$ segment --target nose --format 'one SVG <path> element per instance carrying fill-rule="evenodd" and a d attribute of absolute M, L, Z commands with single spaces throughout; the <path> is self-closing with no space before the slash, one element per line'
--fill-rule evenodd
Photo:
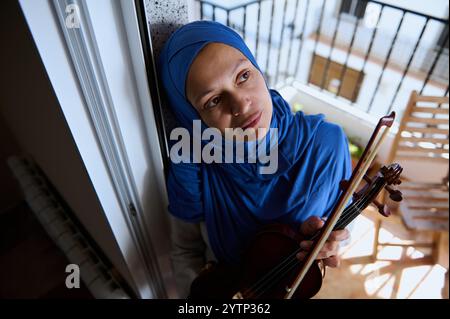
<path fill-rule="evenodd" d="M 247 94 L 237 94 L 233 96 L 232 95 L 231 106 L 231 112 L 233 116 L 238 116 L 247 113 L 251 105 L 251 100 Z"/>

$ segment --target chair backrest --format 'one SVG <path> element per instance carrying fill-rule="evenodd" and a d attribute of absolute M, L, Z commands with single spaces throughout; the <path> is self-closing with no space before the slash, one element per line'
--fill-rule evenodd
<path fill-rule="evenodd" d="M 437 162 L 449 162 L 449 97 L 428 96 L 420 95 L 414 90 L 411 95 L 400 124 L 399 129 L 394 141 L 388 159 L 388 163 L 392 162 L 395 158 L 400 159 L 424 160 L 430 163 Z"/>
<path fill-rule="evenodd" d="M 429 164 L 431 171 L 434 163 L 449 163 L 449 97 L 443 97 L 419 95 L 415 90 L 411 94 L 388 158 L 390 163 L 397 159 L 401 162 L 407 160 L 422 161 Z M 432 231 L 448 231 L 448 192 L 446 188 L 445 179 L 441 182 L 435 183 L 411 180 L 403 183 L 399 187 L 403 194 L 403 200 L 400 204 L 399 209 L 406 226 L 410 229 Z"/>

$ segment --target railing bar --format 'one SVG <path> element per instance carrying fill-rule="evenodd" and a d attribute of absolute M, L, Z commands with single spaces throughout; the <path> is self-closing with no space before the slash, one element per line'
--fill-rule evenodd
<path fill-rule="evenodd" d="M 243 23 L 243 37 L 245 43 L 246 40 L 246 24 L 247 10 L 248 6 L 246 6 L 248 5 L 244 6 Z"/>
<path fill-rule="evenodd" d="M 384 62 L 381 73 L 379 75 L 375 89 L 368 106 L 367 113 L 370 113 L 371 108 L 378 90 L 382 78 L 384 74 L 385 69 L 389 61 L 392 50 L 395 44 L 397 38 L 405 16 L 405 12 L 403 12 L 402 15 L 401 19 L 396 31 L 395 35 L 393 39 L 387 55 Z"/>
<path fill-rule="evenodd" d="M 401 86 L 405 77 L 409 70 L 411 64 L 413 60 L 418 47 L 423 35 L 426 28 L 430 20 L 431 19 L 427 18 L 423 26 L 417 41 L 415 45 L 411 55 L 404 70 L 401 78 L 397 86 L 393 97 L 389 106 L 388 110 L 386 114 L 390 113 L 393 107 L 393 105 L 401 88 Z"/>
<path fill-rule="evenodd" d="M 205 0 L 196 0 L 202 2 L 211 6 L 212 7 L 216 7 L 220 9 L 225 10 L 225 11 L 230 10 L 230 11 L 240 7 L 243 5 L 239 5 L 231 8 L 223 6 L 214 2 L 212 2 Z M 257 0 L 254 2 L 259 1 Z"/>
<path fill-rule="evenodd" d="M 299 63 L 302 52 L 304 39 L 304 36 L 306 25 L 308 15 L 309 5 L 309 0 L 306 0 L 306 5 L 303 22 L 301 34 L 299 36 L 299 42 L 300 40 L 298 54 L 296 64 L 294 70 L 295 73 L 294 76 L 296 79 L 296 74 L 298 74 Z"/>
<path fill-rule="evenodd" d="M 327 0 L 323 0 L 321 11 L 320 15 L 318 28 L 317 35 L 315 38 L 315 43 L 313 53 L 313 58 L 309 72 L 308 77 L 308 81 L 307 83 L 308 85 L 311 79 L 311 74 L 312 68 L 315 62 L 316 51 L 317 47 L 318 41 L 320 38 L 321 29 L 321 25 L 323 20 L 323 16 L 325 5 L 325 1 Z"/>
<path fill-rule="evenodd" d="M 254 4 L 258 2 L 264 1 L 266 0 L 254 0 L 252 1 L 251 1 L 244 3 L 239 4 L 229 8 L 230 11 L 238 9 L 244 6 L 248 6 Z"/>
<path fill-rule="evenodd" d="M 428 83 L 429 80 L 431 76 L 434 71 L 435 66 L 436 66 L 439 59 L 442 53 L 446 43 L 448 43 L 448 35 L 449 31 L 447 27 L 446 37 L 446 41 L 445 42 L 440 48 L 431 66 L 423 83 L 423 85 L 419 93 L 420 94 L 422 94 L 425 87 Z"/>
<path fill-rule="evenodd" d="M 360 18 L 358 18 L 355 23 L 355 25 L 353 31 L 351 40 L 347 51 L 346 56 L 345 62 L 340 76 L 338 89 L 336 92 L 335 96 L 338 96 L 342 87 L 343 80 L 346 72 L 347 71 L 347 67 L 348 61 L 352 51 L 355 38 L 360 20 Z"/>
<path fill-rule="evenodd" d="M 255 55 L 255 61 L 257 61 L 258 52 L 259 36 L 260 26 L 261 8 L 261 1 L 258 1 L 258 10 L 257 21 L 256 38 Z"/>
<path fill-rule="evenodd" d="M 296 0 L 295 4 L 294 15 L 292 22 L 292 27 L 290 36 L 290 40 L 288 50 L 288 58 L 286 66 L 286 73 L 288 72 L 291 59 L 292 55 L 292 43 L 294 38 L 295 30 L 297 15 L 299 0 Z"/>
<path fill-rule="evenodd" d="M 371 113 L 375 99 L 378 95 L 381 82 L 387 76 L 385 71 L 391 61 L 394 46 L 398 45 L 399 34 L 404 22 L 405 15 L 409 13 L 426 18 L 407 63 L 402 72 L 401 79 L 397 84 L 388 108 L 388 114 L 393 108 L 396 100 L 404 84 L 404 80 L 410 71 L 412 63 L 415 58 L 424 34 L 430 24 L 430 20 L 448 24 L 448 19 L 443 19 L 402 8 L 375 0 L 359 0 L 380 5 L 381 9 L 363 62 L 361 71 L 358 75 L 358 83 L 364 75 L 364 71 L 367 67 L 369 58 L 372 53 L 374 43 L 378 33 L 378 26 L 386 7 L 402 11 L 402 16 L 384 62 L 366 112 Z M 205 19 L 205 4 L 212 7 L 212 20 L 216 20 L 217 16 L 216 7 L 226 11 L 226 25 L 230 26 L 231 19 L 230 14 L 232 10 L 243 8 L 243 27 L 242 34 L 245 42 L 247 35 L 246 29 L 248 10 L 248 6 L 258 3 L 258 14 L 256 36 L 255 59 L 257 59 L 260 33 L 261 11 L 261 5 L 265 0 L 253 0 L 230 8 L 205 0 L 197 0 L 200 4 L 200 18 Z M 276 68 L 269 60 L 273 60 L 271 56 L 273 41 L 272 37 L 275 11 L 275 0 L 272 0 L 267 54 L 264 73 L 269 77 L 269 65 L 274 68 L 274 73 L 269 82 L 277 82 L 284 73 L 280 72 L 282 51 L 286 25 L 283 21 L 286 19 L 289 0 L 284 0 L 282 10 L 282 23 L 277 56 Z M 328 73 L 336 43 L 342 15 L 338 16 L 328 55 L 321 79 L 320 89 L 323 90 L 328 78 Z M 448 42 L 448 30 L 447 28 L 445 41 L 435 52 L 436 54 L 423 82 L 419 94 L 423 92 L 431 80 L 438 63 L 442 60 L 444 50 Z M 296 0 L 287 54 L 287 63 L 284 76 L 290 76 L 290 66 L 293 56 L 294 39 L 296 32 L 296 23 L 300 0 Z M 350 59 L 361 18 L 358 18 L 354 27 L 352 36 L 343 67 L 336 96 L 340 94 L 343 87 L 343 81 L 349 68 L 348 63 Z M 315 38 L 312 61 L 308 76 L 308 84 L 312 77 L 312 68 L 314 64 L 322 31 L 325 14 L 325 0 L 323 0 L 320 11 L 320 15 Z M 298 37 L 299 41 L 298 55 L 293 72 L 297 73 L 299 68 L 308 16 L 309 6 L 309 0 L 306 0 L 306 7 L 301 32 Z M 355 89 L 352 99 L 352 105 L 357 93 Z M 444 96 L 448 94 L 449 89 L 447 84 Z"/>
<path fill-rule="evenodd" d="M 272 0 L 271 13 L 271 15 L 269 27 L 269 33 L 268 46 L 267 55 L 264 73 L 265 73 L 268 78 L 269 75 L 268 69 L 270 53 L 271 49 L 272 41 L 272 35 L 273 19 L 275 4 L 275 0 Z M 270 78 L 268 82 L 271 83 Z"/>
<path fill-rule="evenodd" d="M 331 57 L 334 47 L 335 42 L 341 19 L 342 15 L 343 14 L 338 14 L 338 17 L 335 30 L 334 31 L 332 41 L 330 48 L 330 52 L 328 57 L 326 63 L 324 70 L 324 74 L 323 72 L 322 77 L 320 88 L 322 91 L 325 83 L 328 77 L 327 74 L 331 58 Z"/>
<path fill-rule="evenodd" d="M 361 1 L 373 3 L 388 7 L 393 9 L 400 10 L 403 12 L 412 14 L 424 17 L 424 18 L 428 18 L 439 22 L 448 24 L 449 20 L 445 18 L 440 18 L 435 16 L 429 15 L 416 11 L 399 7 L 394 5 L 375 0 L 358 0 L 356 1 Z M 239 4 L 231 7 L 226 7 L 206 0 L 202 0 L 203 3 L 213 6 L 213 5 L 219 8 L 224 10 L 228 10 L 232 11 L 240 8 L 244 6 L 246 6 L 263 1 L 265 0 L 254 0 L 247 2 L 243 4 Z"/>
<path fill-rule="evenodd" d="M 287 0 L 284 0 L 283 5 L 283 14 L 281 24 L 282 22 L 282 26 L 280 38 L 278 50 L 278 54 L 276 71 L 275 76 L 275 85 L 278 83 L 279 71 L 280 60 L 282 48 L 283 40 L 285 25 L 284 21 L 285 21 L 286 12 L 287 4 L 286 6 Z"/>
<path fill-rule="evenodd" d="M 200 20 L 203 20 L 204 16 L 203 5 L 203 1 L 199 1 L 200 5 Z"/>
<path fill-rule="evenodd" d="M 420 16 L 426 18 L 441 22 L 442 23 L 448 23 L 449 20 L 444 18 L 434 17 L 436 16 L 429 15 L 416 11 L 399 7 L 394 5 L 379 1 L 373 0 L 358 0 L 361 1 L 378 4 L 380 5 L 399 10 L 405 13 L 408 13 Z"/>
<path fill-rule="evenodd" d="M 358 78 L 356 83 L 359 84 L 362 79 L 363 74 L 364 74 L 365 67 L 371 52 L 374 40 L 376 36 L 378 30 L 378 26 L 382 16 L 384 9 L 384 5 L 382 5 L 381 8 L 374 30 L 372 34 L 368 49 L 365 55 L 364 61 L 361 70 L 358 75 Z M 352 104 L 354 103 L 353 101 L 356 101 L 356 90 L 354 90 L 352 98 Z"/>

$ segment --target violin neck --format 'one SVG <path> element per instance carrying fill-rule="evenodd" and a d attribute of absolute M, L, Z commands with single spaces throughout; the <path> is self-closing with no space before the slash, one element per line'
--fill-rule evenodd
<path fill-rule="evenodd" d="M 362 197 L 354 201 L 349 205 L 345 208 L 336 224 L 332 230 L 341 230 L 348 226 L 370 203 L 378 194 L 380 190 L 384 187 L 384 184 L 379 184 L 374 186 L 371 190 L 368 195 Z M 321 234 L 318 231 L 315 235 L 310 238 L 310 240 L 314 240 Z"/>
<path fill-rule="evenodd" d="M 354 201 L 348 206 L 344 210 L 336 224 L 333 230 L 339 230 L 343 229 L 355 219 L 372 201 L 379 193 L 383 188 L 385 184 L 382 180 L 377 180 L 372 186 L 365 195 L 358 199 Z"/>
<path fill-rule="evenodd" d="M 334 228 L 334 230 L 339 230 L 343 229 L 355 219 L 362 211 L 365 207 L 361 209 L 360 207 L 359 209 L 358 201 L 356 201 L 350 205 L 345 209 L 344 210 L 341 216 L 336 224 Z"/>

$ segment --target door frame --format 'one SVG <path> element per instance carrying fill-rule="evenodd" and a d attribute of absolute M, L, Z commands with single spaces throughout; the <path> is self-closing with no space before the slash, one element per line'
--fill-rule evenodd
<path fill-rule="evenodd" d="M 62 110 L 104 212 L 105 221 L 111 229 L 126 265 L 130 284 L 140 298 L 168 298 L 167 278 L 172 277 L 171 268 L 167 267 L 170 244 L 163 157 L 154 111 L 159 105 L 154 105 L 151 95 L 145 59 L 142 47 L 140 30 L 134 1 L 124 0 L 117 1 L 105 0 L 19 0 L 21 7 Z M 80 25 L 69 24 L 76 20 Z"/>

